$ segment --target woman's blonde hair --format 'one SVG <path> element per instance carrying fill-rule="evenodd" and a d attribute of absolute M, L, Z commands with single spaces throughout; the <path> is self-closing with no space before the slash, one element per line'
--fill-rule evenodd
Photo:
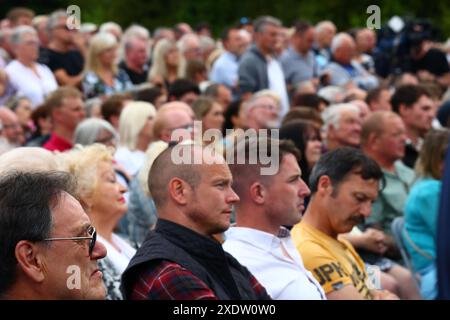
<path fill-rule="evenodd" d="M 151 80 L 156 76 L 160 76 L 164 79 L 167 79 L 168 75 L 168 71 L 166 63 L 166 57 L 171 48 L 177 48 L 175 41 L 166 39 L 162 39 L 158 41 L 154 49 L 152 65 L 149 74 L 149 79 Z M 181 68 L 179 63 L 178 70 L 178 76 L 181 77 Z"/>
<path fill-rule="evenodd" d="M 98 73 L 100 69 L 99 55 L 105 51 L 118 46 L 118 42 L 113 34 L 106 32 L 98 33 L 91 38 L 88 50 L 86 63 L 85 67 L 85 71 L 91 71 L 95 73 Z M 112 71 L 117 75 L 118 70 L 116 65 L 114 63 Z"/>
<path fill-rule="evenodd" d="M 98 169 L 101 162 L 110 162 L 112 165 L 114 150 L 115 149 L 104 145 L 96 143 L 85 147 L 78 145 L 72 150 L 61 155 L 63 158 L 63 162 L 62 167 L 64 171 L 68 172 L 74 176 L 77 182 L 76 193 L 77 198 L 85 204 L 86 200 L 92 197 L 97 187 L 99 179 L 98 174 Z"/>
<path fill-rule="evenodd" d="M 216 101 L 209 97 L 200 97 L 193 103 L 192 108 L 195 114 L 197 120 L 202 120 L 210 111 L 216 102 Z"/>
<path fill-rule="evenodd" d="M 141 101 L 134 101 L 128 103 L 125 107 L 121 113 L 119 120 L 119 127 L 120 145 L 127 148 L 132 151 L 136 150 L 138 139 L 139 134 L 145 125 L 149 117 L 154 118 L 156 114 L 156 110 L 154 106 L 150 103 Z"/>
<path fill-rule="evenodd" d="M 422 147 L 419 154 L 419 157 L 416 163 L 415 169 L 417 173 L 418 177 L 430 177 L 436 179 L 441 179 L 442 175 L 441 169 L 441 165 L 445 159 L 446 154 L 450 136 L 450 129 L 432 129 L 426 136 Z"/>

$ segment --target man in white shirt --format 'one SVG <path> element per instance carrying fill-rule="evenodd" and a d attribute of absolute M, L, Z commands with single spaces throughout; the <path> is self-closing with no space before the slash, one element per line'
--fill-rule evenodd
<path fill-rule="evenodd" d="M 234 179 L 233 188 L 240 198 L 240 202 L 235 204 L 236 224 L 225 233 L 224 249 L 231 254 L 243 265 L 247 267 L 250 271 L 266 289 L 273 299 L 288 300 L 296 300 L 301 299 L 314 300 L 327 299 L 320 285 L 309 271 L 305 269 L 302 259 L 291 240 L 290 231 L 284 227 L 293 225 L 300 221 L 304 207 L 304 198 L 310 194 L 310 190 L 301 178 L 301 171 L 298 164 L 299 153 L 292 142 L 282 141 L 260 137 L 239 142 L 235 151 L 235 158 L 245 155 L 246 164 L 229 164 Z M 260 158 L 255 165 L 250 159 L 255 152 L 266 146 L 270 150 L 275 150 L 279 152 L 272 152 L 271 157 L 278 157 L 279 171 L 274 175 L 262 175 L 260 171 L 263 167 Z"/>

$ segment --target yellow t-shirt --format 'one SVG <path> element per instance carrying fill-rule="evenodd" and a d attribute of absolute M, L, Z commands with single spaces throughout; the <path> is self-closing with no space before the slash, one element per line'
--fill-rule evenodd
<path fill-rule="evenodd" d="M 347 285 L 353 285 L 365 299 L 372 299 L 368 285 L 367 287 L 368 278 L 365 269 L 365 264 L 349 242 L 343 239 L 339 240 L 334 239 L 313 227 L 305 223 L 299 223 L 291 231 L 292 237 L 297 249 L 301 255 L 305 266 L 314 276 L 323 288 L 326 294 L 338 290 Z"/>

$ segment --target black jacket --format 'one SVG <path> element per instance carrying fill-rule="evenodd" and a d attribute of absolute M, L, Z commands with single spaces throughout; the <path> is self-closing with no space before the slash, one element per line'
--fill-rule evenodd
<path fill-rule="evenodd" d="M 129 298 L 135 279 L 146 266 L 151 267 L 151 262 L 157 260 L 171 261 L 180 265 L 191 272 L 205 283 L 215 294 L 220 300 L 254 300 L 262 297 L 257 297 L 250 282 L 251 273 L 229 254 L 223 250 L 220 243 L 197 233 L 192 230 L 178 224 L 165 220 L 159 219 L 154 230 L 149 232 L 146 239 L 133 258 L 122 276 L 121 290 L 125 299 Z M 266 292 L 264 299 L 270 299 Z"/>

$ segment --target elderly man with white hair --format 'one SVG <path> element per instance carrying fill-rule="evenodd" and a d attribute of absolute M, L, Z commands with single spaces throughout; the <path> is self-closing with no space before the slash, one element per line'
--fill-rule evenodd
<path fill-rule="evenodd" d="M 244 103 L 243 108 L 246 120 L 246 127 L 249 129 L 253 129 L 257 130 L 262 129 L 273 129 L 279 127 L 279 116 L 281 109 L 281 102 L 279 96 L 274 92 L 270 90 L 261 90 L 253 95 L 248 101 Z"/>
<path fill-rule="evenodd" d="M 20 26 L 13 29 L 10 40 L 16 59 L 9 63 L 5 70 L 13 87 L 18 90 L 18 95 L 27 97 L 31 102 L 33 108 L 44 102 L 46 95 L 57 88 L 57 83 L 53 74 L 47 66 L 37 63 L 39 55 L 39 41 L 36 30 L 29 26 Z"/>
<path fill-rule="evenodd" d="M 328 74 L 330 84 L 340 86 L 356 86 L 362 89 L 367 90 L 373 89 L 379 85 L 378 79 L 363 68 L 359 63 L 352 61 L 356 53 L 356 46 L 352 37 L 346 33 L 338 33 L 333 39 L 331 46 L 331 50 L 333 58 L 333 61 L 328 64 L 323 71 L 323 74 Z"/>
<path fill-rule="evenodd" d="M 355 105 L 348 103 L 343 103 L 330 106 L 322 113 L 322 117 L 324 124 L 322 128 L 325 139 L 325 145 L 328 151 L 336 149 L 340 147 L 359 147 L 360 143 L 360 138 L 362 127 L 360 113 L 360 109 Z"/>

